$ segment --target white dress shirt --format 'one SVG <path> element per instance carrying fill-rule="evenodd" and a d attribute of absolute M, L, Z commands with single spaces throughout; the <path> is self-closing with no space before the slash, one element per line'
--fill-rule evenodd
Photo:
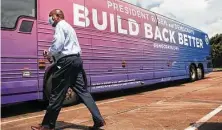
<path fill-rule="evenodd" d="M 73 27 L 64 20 L 60 20 L 62 21 L 58 22 L 55 28 L 54 39 L 53 39 L 51 47 L 49 49 L 49 54 L 50 56 L 54 56 L 56 61 L 60 58 L 66 55 L 75 54 L 81 54 L 81 47 L 80 47 L 76 33 Z"/>

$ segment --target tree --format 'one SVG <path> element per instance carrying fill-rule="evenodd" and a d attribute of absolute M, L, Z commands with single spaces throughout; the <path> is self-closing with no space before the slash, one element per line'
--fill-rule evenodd
<path fill-rule="evenodd" d="M 222 34 L 217 34 L 210 39 L 211 48 L 212 46 L 211 53 L 213 65 L 213 67 L 222 67 Z"/>

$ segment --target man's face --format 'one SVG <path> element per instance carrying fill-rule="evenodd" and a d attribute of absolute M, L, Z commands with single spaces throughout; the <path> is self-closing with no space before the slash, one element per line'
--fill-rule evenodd
<path fill-rule="evenodd" d="M 49 16 L 49 22 L 54 28 L 56 26 L 59 21 L 59 17 L 56 17 L 58 16 L 54 13 L 50 13 Z"/>

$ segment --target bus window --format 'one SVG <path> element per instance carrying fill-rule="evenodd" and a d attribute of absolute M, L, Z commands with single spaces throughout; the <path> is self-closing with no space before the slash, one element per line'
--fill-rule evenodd
<path fill-rule="evenodd" d="M 1 10 L 1 28 L 4 29 L 14 29 L 16 26 L 17 19 L 21 16 L 36 17 L 36 0 L 1 0 L 2 7 Z"/>
<path fill-rule="evenodd" d="M 21 32 L 27 33 L 32 31 L 33 23 L 35 22 L 31 21 L 23 20 L 19 29 L 20 33 Z"/>

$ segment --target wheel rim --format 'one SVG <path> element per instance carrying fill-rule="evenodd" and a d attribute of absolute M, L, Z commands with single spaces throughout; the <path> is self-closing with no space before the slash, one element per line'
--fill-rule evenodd
<path fill-rule="evenodd" d="M 196 77 L 194 68 L 192 68 L 191 71 L 191 78 L 194 79 L 196 78 L 194 77 Z"/>
<path fill-rule="evenodd" d="M 200 68 L 197 69 L 198 79 L 201 79 L 202 75 L 202 72 Z"/>

